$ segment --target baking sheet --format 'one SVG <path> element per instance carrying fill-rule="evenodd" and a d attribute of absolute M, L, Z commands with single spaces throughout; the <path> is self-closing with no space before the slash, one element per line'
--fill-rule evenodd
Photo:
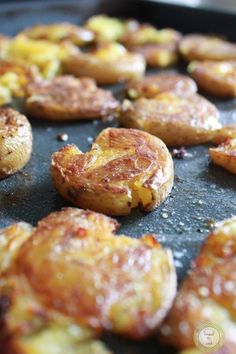
<path fill-rule="evenodd" d="M 182 160 L 175 159 L 175 183 L 171 194 L 159 208 L 149 214 L 134 210 L 130 216 L 117 218 L 122 225 L 120 231 L 134 237 L 138 237 L 147 232 L 157 234 L 160 242 L 173 250 L 179 281 L 184 277 L 199 249 L 207 233 L 212 222 L 236 215 L 236 177 L 209 162 L 207 144 L 194 147 L 187 148 L 188 156 Z M 116 126 L 116 123 L 104 123 L 100 121 L 87 122 L 63 123 L 54 123 L 37 120 L 31 120 L 34 137 L 34 145 L 32 158 L 26 167 L 14 176 L 0 181 L 0 228 L 21 220 L 24 220 L 34 225 L 43 217 L 53 211 L 70 205 L 58 195 L 52 184 L 50 176 L 50 160 L 51 154 L 67 143 L 75 143 L 84 152 L 90 149 L 91 142 L 106 126 Z M 39 23 L 48 23 L 58 21 L 68 21 L 76 23 L 80 23 L 93 13 L 107 13 L 128 17 L 135 17 L 144 21 L 150 21 L 157 25 L 170 26 L 185 32 L 211 32 L 218 33 L 222 31 L 232 39 L 236 40 L 236 36 L 231 25 L 232 16 L 199 9 L 195 11 L 191 9 L 160 4 L 150 1 L 111 2 L 85 1 L 55 1 L 25 2 L 21 3 L 15 2 L 0 5 L 0 32 L 12 35 L 19 31 L 24 27 Z M 111 336 L 107 336 L 106 340 L 116 354 L 141 354 L 174 353 L 174 349 L 169 351 L 165 348 L 161 348 L 155 340 L 149 340 L 143 343 L 135 343 Z M 220 110 L 223 123 L 236 122 L 236 100 L 224 100 L 208 97 Z M 116 97 L 123 99 L 122 85 L 110 86 Z M 57 134 L 68 133 L 69 140 L 65 143 L 57 141 Z M 184 64 L 170 71 L 185 72 Z M 14 102 L 13 106 L 22 111 L 22 102 Z"/>

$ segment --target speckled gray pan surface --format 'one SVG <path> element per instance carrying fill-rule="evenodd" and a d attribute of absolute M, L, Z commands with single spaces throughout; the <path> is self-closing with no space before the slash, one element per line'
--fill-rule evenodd
<path fill-rule="evenodd" d="M 208 156 L 208 146 L 202 146 L 187 148 L 188 156 L 182 160 L 175 160 L 175 183 L 171 194 L 159 208 L 152 212 L 147 214 L 134 210 L 130 216 L 118 218 L 122 226 L 120 231 L 137 238 L 144 233 L 154 233 L 158 235 L 159 241 L 173 250 L 180 281 L 184 276 L 209 230 L 209 225 L 213 221 L 218 221 L 236 214 L 236 177 L 211 163 Z M 56 192 L 52 184 L 50 176 L 50 158 L 52 153 L 62 147 L 65 143 L 57 141 L 57 134 L 67 133 L 69 137 L 68 142 L 77 144 L 81 150 L 86 151 L 90 149 L 90 140 L 95 138 L 101 130 L 117 123 L 87 122 L 79 122 L 67 124 L 55 123 L 37 120 L 31 120 L 34 137 L 34 146 L 32 158 L 26 167 L 20 172 L 15 175 L 0 182 L 0 228 L 20 220 L 24 220 L 35 225 L 41 218 L 53 211 L 69 205 Z M 13 35 L 24 27 L 37 23 L 47 23 L 57 21 L 70 21 L 78 24 L 93 13 L 107 13 L 130 17 L 136 17 L 141 20 L 150 21 L 162 26 L 172 26 L 182 31 L 187 32 L 200 31 L 217 33 L 221 29 L 227 28 L 227 35 L 232 39 L 236 39 L 236 35 L 233 31 L 233 17 L 229 15 L 189 9 L 156 4 L 152 2 L 139 1 L 125 2 L 104 2 L 100 4 L 96 1 L 60 2 L 61 1 L 29 2 L 22 3 L 8 3 L 0 5 L 0 32 Z M 153 340 L 137 344 L 109 336 L 106 340 L 117 354 L 140 354 L 175 353 L 162 348 Z M 222 122 L 236 122 L 236 100 L 218 100 L 208 97 L 211 101 L 215 103 L 220 110 Z M 111 87 L 116 97 L 122 98 L 122 85 Z M 15 102 L 14 107 L 21 109 L 21 105 Z M 184 72 L 184 67 L 175 69 Z"/>

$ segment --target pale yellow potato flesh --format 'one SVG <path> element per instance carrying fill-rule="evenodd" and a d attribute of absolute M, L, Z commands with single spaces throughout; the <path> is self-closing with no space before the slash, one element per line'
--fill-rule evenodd
<path fill-rule="evenodd" d="M 3 178 L 13 174 L 24 167 L 29 160 L 31 156 L 32 150 L 32 131 L 31 126 L 29 122 L 25 116 L 14 110 L 9 108 L 0 108 L 0 178 Z"/>
<path fill-rule="evenodd" d="M 133 128 L 146 131 L 158 137 L 164 141 L 167 146 L 195 145 L 209 141 L 213 138 L 216 131 L 221 128 L 221 124 L 219 120 L 219 113 L 216 107 L 207 100 L 198 94 L 194 94 L 187 96 L 179 96 L 171 92 L 159 93 L 156 97 L 150 99 L 144 98 L 139 98 L 133 102 L 126 100 L 122 103 L 119 119 L 122 125 L 127 128 Z"/>
<path fill-rule="evenodd" d="M 96 15 L 91 17 L 87 20 L 85 24 L 85 28 L 89 30 L 94 32 L 96 40 L 96 41 L 101 42 L 111 42 L 119 40 L 124 34 L 126 30 L 126 25 L 124 21 L 120 20 L 117 18 L 110 17 L 105 15 Z"/>
<path fill-rule="evenodd" d="M 212 148 L 209 149 L 209 154 L 213 162 L 218 165 L 222 167 L 228 171 L 234 174 L 236 174 L 236 139 L 228 139 L 220 145 L 218 147 Z"/>
<path fill-rule="evenodd" d="M 61 64 L 68 56 L 78 53 L 78 48 L 71 43 L 64 42 L 60 43 L 53 43 L 47 40 L 37 40 L 31 39 L 21 33 L 11 40 L 6 52 L 6 60 L 12 61 L 26 65 L 30 66 L 34 65 L 37 66 L 42 77 L 49 79 L 54 77 L 62 71 Z"/>
<path fill-rule="evenodd" d="M 66 199 L 78 206 L 101 212 L 110 215 L 128 215 L 134 207 L 140 206 L 144 211 L 149 211 L 162 203 L 169 193 L 173 184 L 173 161 L 164 143 L 159 139 L 147 133 L 131 129 L 125 129 L 109 128 L 102 131 L 93 144 L 91 150 L 84 154 L 74 145 L 68 145 L 52 155 L 52 161 L 51 168 L 53 183 L 60 194 Z"/>
<path fill-rule="evenodd" d="M 39 74 L 36 66 L 29 67 L 23 64 L 6 61 L 0 61 L 0 106 L 11 102 L 15 98 L 24 97 L 26 92 L 26 88 L 29 84 L 34 82 L 39 79 Z"/>

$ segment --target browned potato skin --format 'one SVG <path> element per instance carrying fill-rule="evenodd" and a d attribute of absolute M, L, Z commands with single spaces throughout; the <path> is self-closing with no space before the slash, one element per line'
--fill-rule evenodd
<path fill-rule="evenodd" d="M 118 226 L 116 221 L 101 214 L 74 208 L 66 208 L 59 212 L 54 212 L 39 222 L 37 228 L 29 235 L 24 236 L 24 242 L 20 243 L 17 239 L 23 233 L 16 234 L 16 230 L 8 230 L 8 234 L 15 231 L 14 240 L 18 243 L 18 247 L 7 271 L 1 278 L 1 287 L 5 280 L 10 282 L 11 286 L 4 295 L 8 300 L 8 306 L 2 316 L 4 330 L 11 331 L 13 342 L 19 335 L 28 334 L 40 328 L 44 328 L 50 320 L 55 322 L 60 326 L 66 319 L 72 323 L 87 326 L 95 331 L 110 330 L 134 338 L 143 338 L 149 335 L 158 327 L 172 304 L 176 291 L 176 276 L 171 252 L 162 248 L 152 235 L 145 235 L 140 239 L 132 239 L 123 235 L 116 237 L 114 233 Z M 20 295 L 19 302 L 24 297 L 29 299 L 30 308 L 22 309 L 22 316 L 28 316 L 24 318 L 20 317 L 9 322 L 10 311 L 14 293 Z M 5 246 L 5 252 L 9 252 L 10 242 Z"/>
<path fill-rule="evenodd" d="M 204 98 L 199 95 L 195 94 L 185 97 L 181 97 L 169 92 L 164 92 L 151 99 L 140 98 L 133 102 L 127 100 L 123 102 L 119 116 L 120 123 L 127 128 L 131 128 L 140 129 L 149 132 L 163 140 L 167 146 L 195 145 L 209 141 L 213 138 L 215 131 L 221 127 L 219 120 L 219 113 L 216 107 Z"/>
<path fill-rule="evenodd" d="M 121 129 L 109 128 L 102 131 L 92 146 L 91 150 L 84 154 L 74 145 L 67 145 L 52 155 L 52 163 L 51 167 L 53 182 L 56 188 L 65 199 L 69 200 L 74 204 L 83 208 L 89 208 L 110 215 L 126 215 L 130 213 L 131 209 L 139 205 L 146 211 L 150 211 L 158 205 L 162 203 L 169 193 L 173 184 L 173 161 L 164 143 L 155 137 L 147 133 L 131 129 Z"/>
<path fill-rule="evenodd" d="M 229 139 L 224 142 L 218 147 L 209 149 L 209 154 L 213 162 L 218 165 L 230 172 L 236 174 L 236 139 Z"/>
<path fill-rule="evenodd" d="M 131 22 L 130 30 L 128 29 L 121 40 L 129 51 L 143 55 L 149 67 L 168 67 L 176 63 L 178 59 L 178 43 L 182 36 L 179 32 L 169 28 L 159 30 L 149 24 L 140 24 L 136 22 Z M 168 35 L 163 35 L 164 33 L 168 33 Z"/>
<path fill-rule="evenodd" d="M 38 25 L 28 28 L 20 33 L 26 35 L 29 39 L 43 40 L 47 40 L 58 43 L 64 41 L 69 41 L 76 45 L 80 46 L 88 44 L 94 41 L 95 37 L 93 32 L 85 28 L 66 22 L 60 23 L 55 23 L 47 25 Z"/>
<path fill-rule="evenodd" d="M 145 61 L 141 55 L 127 52 L 122 56 L 116 59 L 108 60 L 104 60 L 95 56 L 93 53 L 79 53 L 76 55 L 70 57 L 64 61 L 64 69 L 66 73 L 74 75 L 78 77 L 85 76 L 93 78 L 99 84 L 113 84 L 126 81 L 131 79 L 138 78 L 142 77 L 145 71 Z"/>
<path fill-rule="evenodd" d="M 145 59 L 149 67 L 157 67 L 164 68 L 172 66 L 178 61 L 178 57 L 177 48 L 176 44 L 153 44 L 149 43 L 151 44 L 145 44 L 138 46 L 128 46 L 127 48 L 132 52 L 137 53 L 143 56 Z"/>
<path fill-rule="evenodd" d="M 193 62 L 189 64 L 188 70 L 189 72 L 200 88 L 207 92 L 216 96 L 232 98 L 236 96 L 236 61 L 232 61 L 228 62 L 224 61 L 219 62 L 213 61 L 205 61 L 201 62 Z M 225 74 L 216 70 L 224 65 L 228 67 L 228 70 Z"/>
<path fill-rule="evenodd" d="M 179 74 L 165 73 L 161 73 L 159 74 L 147 76 L 142 79 L 136 80 L 132 80 L 125 85 L 125 91 L 127 96 L 132 99 L 136 99 L 140 97 L 153 98 L 158 94 L 164 92 L 169 91 L 181 96 L 187 96 L 197 92 L 197 87 L 195 82 L 190 78 L 184 75 Z"/>
<path fill-rule="evenodd" d="M 54 121 L 69 121 L 83 119 L 107 118 L 111 116 L 114 116 L 119 105 L 118 101 L 113 96 L 111 92 L 107 90 L 103 90 L 97 87 L 95 81 L 89 78 L 84 78 L 78 79 L 71 76 L 61 76 L 49 81 L 38 82 L 28 86 L 27 95 L 28 96 L 25 102 L 25 109 L 28 115 L 32 117 L 51 120 Z"/>
<path fill-rule="evenodd" d="M 12 109 L 8 108 L 1 108 L 0 111 L 0 178 L 3 178 L 13 174 L 24 167 L 29 160 L 31 155 L 32 149 L 32 133 L 31 126 L 26 117 L 18 112 Z"/>
<path fill-rule="evenodd" d="M 217 145 L 218 145 L 224 142 L 229 139 L 236 139 L 236 123 L 235 125 L 231 124 L 233 125 L 228 125 L 224 126 L 220 129 L 216 131 L 214 138 L 212 140 L 213 143 Z"/>
<path fill-rule="evenodd" d="M 224 332 L 224 342 L 223 347 L 215 354 L 225 353 L 234 354 L 236 351 L 236 346 L 233 333 L 235 333 L 235 318 L 236 314 L 235 305 L 235 293 L 236 275 L 235 271 L 236 261 L 235 257 L 236 253 L 236 217 L 221 222 L 216 229 L 208 236 L 194 264 L 193 270 L 183 283 L 180 289 L 173 306 L 161 330 L 162 338 L 165 342 L 174 346 L 180 349 L 185 349 L 196 348 L 193 340 L 194 332 L 198 325 L 207 321 L 213 322 L 222 328 Z"/>
<path fill-rule="evenodd" d="M 227 60 L 232 60 L 236 59 L 236 44 L 227 41 L 218 37 L 209 36 L 198 34 L 191 34 L 183 37 L 179 44 L 179 50 L 181 54 L 187 61 L 198 60 L 200 61 L 205 60 L 214 60 L 218 61 Z"/>

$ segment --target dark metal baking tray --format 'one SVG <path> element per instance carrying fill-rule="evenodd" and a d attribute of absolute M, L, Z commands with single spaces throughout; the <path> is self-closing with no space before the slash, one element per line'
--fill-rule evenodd
<path fill-rule="evenodd" d="M 175 160 L 175 183 L 172 193 L 161 206 L 154 211 L 147 214 L 134 210 L 130 216 L 118 218 L 122 226 L 120 231 L 137 238 L 144 233 L 155 233 L 163 244 L 173 250 L 179 279 L 181 281 L 191 264 L 209 230 L 209 224 L 214 220 L 218 221 L 236 214 L 236 177 L 209 162 L 207 144 L 186 149 L 190 155 L 183 160 Z M 6 34 L 13 35 L 24 27 L 39 23 L 46 23 L 58 21 L 70 21 L 76 23 L 81 23 L 90 15 L 96 13 L 106 13 L 117 16 L 137 18 L 142 21 L 149 21 L 160 27 L 166 26 L 173 27 L 184 32 L 221 33 L 236 41 L 235 23 L 236 17 L 230 14 L 158 3 L 153 1 L 83 1 L 67 1 L 9 2 L 0 5 L 0 32 Z M 52 184 L 50 176 L 50 157 L 52 153 L 65 144 L 56 140 L 59 133 L 67 133 L 69 137 L 68 143 L 75 143 L 84 151 L 90 150 L 90 137 L 95 138 L 104 127 L 117 124 L 97 121 L 91 122 L 79 122 L 67 124 L 49 122 L 37 120 L 31 120 L 34 137 L 34 148 L 31 160 L 23 170 L 15 175 L 0 181 L 0 228 L 20 220 L 24 220 L 35 225 L 39 219 L 53 211 L 69 205 L 56 192 Z M 107 335 L 106 340 L 117 354 L 140 354 L 175 353 L 162 347 L 153 339 L 143 343 L 134 343 Z M 220 110 L 223 123 L 236 122 L 236 100 L 224 100 L 208 97 Z M 123 96 L 121 84 L 110 88 L 120 100 Z M 184 64 L 170 70 L 185 72 Z M 15 102 L 13 106 L 21 110 L 20 102 Z"/>

